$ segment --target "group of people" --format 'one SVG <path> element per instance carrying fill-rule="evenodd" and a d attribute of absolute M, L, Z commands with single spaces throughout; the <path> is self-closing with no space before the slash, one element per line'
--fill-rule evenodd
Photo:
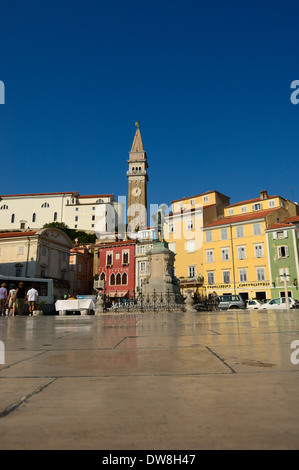
<path fill-rule="evenodd" d="M 2 282 L 0 289 L 0 307 L 1 315 L 11 315 L 13 316 L 17 314 L 22 316 L 25 302 L 28 302 L 29 312 L 29 316 L 33 315 L 39 295 L 33 284 L 27 293 L 23 282 L 20 282 L 17 288 L 13 284 L 8 292 L 6 284 Z"/>

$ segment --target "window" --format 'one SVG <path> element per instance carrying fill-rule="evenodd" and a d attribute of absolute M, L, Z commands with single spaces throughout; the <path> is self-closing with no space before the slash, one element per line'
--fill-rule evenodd
<path fill-rule="evenodd" d="M 226 261 L 229 260 L 229 248 L 223 248 L 222 247 L 221 252 L 222 261 Z"/>
<path fill-rule="evenodd" d="M 122 275 L 122 285 L 126 285 L 127 283 L 127 275 L 128 274 L 124 273 Z"/>
<path fill-rule="evenodd" d="M 196 266 L 194 265 L 190 265 L 192 266 L 188 266 L 188 277 L 191 277 L 192 278 L 196 276 Z"/>
<path fill-rule="evenodd" d="M 288 236 L 287 237 L 287 232 L 286 230 L 284 231 L 280 231 L 276 232 L 276 238 L 279 239 L 287 238 Z"/>
<path fill-rule="evenodd" d="M 228 238 L 228 232 L 227 228 L 223 228 L 222 230 L 221 228 L 220 236 L 221 240 L 227 240 Z"/>
<path fill-rule="evenodd" d="M 56 221 L 57 221 L 57 214 L 58 216 L 57 212 L 54 212 L 54 215 L 53 220 Z"/>
<path fill-rule="evenodd" d="M 75 216 L 75 220 L 77 223 L 78 219 L 78 216 Z"/>
<path fill-rule="evenodd" d="M 48 208 L 49 207 L 49 203 L 46 202 L 42 204 L 41 207 L 44 208 Z"/>
<path fill-rule="evenodd" d="M 35 222 L 36 220 L 36 213 L 33 213 L 32 218 L 32 222 Z"/>
<path fill-rule="evenodd" d="M 247 280 L 247 269 L 240 269 L 239 272 L 239 281 L 242 282 L 246 282 Z"/>
<path fill-rule="evenodd" d="M 222 272 L 223 278 L 223 283 L 230 283 L 230 271 L 224 271 Z"/>
<path fill-rule="evenodd" d="M 253 225 L 253 234 L 254 236 L 261 235 L 261 225 L 260 223 L 256 223 L 254 224 Z"/>
<path fill-rule="evenodd" d="M 92 221 L 96 220 L 95 219 L 95 215 L 92 215 Z"/>
<path fill-rule="evenodd" d="M 195 205 L 195 199 L 191 199 L 190 202 L 191 205 Z"/>
<path fill-rule="evenodd" d="M 129 253 L 126 251 L 127 252 L 123 252 L 122 255 L 122 264 L 126 264 L 126 266 L 129 262 Z"/>
<path fill-rule="evenodd" d="M 22 267 L 16 267 L 16 277 L 22 277 Z"/>
<path fill-rule="evenodd" d="M 194 221 L 192 220 L 188 220 L 187 223 L 187 230 L 193 230 L 194 228 Z"/>
<path fill-rule="evenodd" d="M 47 255 L 47 248 L 46 247 L 42 247 L 41 250 L 42 255 L 45 256 Z"/>
<path fill-rule="evenodd" d="M 247 212 L 247 206 L 242 206 L 241 209 L 242 214 L 243 213 Z"/>
<path fill-rule="evenodd" d="M 116 276 L 116 285 L 121 285 L 121 275 L 119 272 Z"/>
<path fill-rule="evenodd" d="M 278 258 L 285 258 L 289 256 L 288 250 L 288 246 L 279 246 L 278 248 L 277 246 L 278 252 Z"/>
<path fill-rule="evenodd" d="M 270 200 L 269 203 L 269 207 L 275 207 L 275 200 Z"/>
<path fill-rule="evenodd" d="M 234 209 L 232 208 L 230 209 L 228 209 L 228 215 L 233 215 L 234 213 Z"/>
<path fill-rule="evenodd" d="M 112 255 L 111 253 L 107 253 L 106 258 L 106 265 L 107 265 L 111 266 L 112 264 Z"/>
<path fill-rule="evenodd" d="M 244 246 L 238 246 L 237 248 L 238 258 L 239 260 L 246 259 L 246 247 Z"/>
<path fill-rule="evenodd" d="M 19 246 L 18 249 L 18 255 L 23 255 L 24 253 L 24 246 Z"/>
<path fill-rule="evenodd" d="M 262 209 L 262 207 L 261 203 L 257 203 L 252 205 L 252 209 L 253 211 Z"/>
<path fill-rule="evenodd" d="M 110 277 L 110 285 L 115 285 L 115 275 L 112 273 Z"/>
<path fill-rule="evenodd" d="M 102 272 L 100 278 L 100 280 L 105 281 L 105 274 L 106 273 Z"/>
<path fill-rule="evenodd" d="M 209 200 L 209 196 L 203 196 L 203 202 L 208 202 Z"/>
<path fill-rule="evenodd" d="M 8 206 L 4 204 L 4 205 L 1 206 L 0 209 L 4 209 L 2 210 L 8 209 Z"/>
<path fill-rule="evenodd" d="M 207 272 L 207 281 L 209 285 L 210 283 L 210 285 L 215 283 L 215 273 L 213 272 Z"/>
<path fill-rule="evenodd" d="M 146 272 L 146 262 L 144 261 L 145 262 L 140 262 L 140 272 Z"/>
<path fill-rule="evenodd" d="M 173 223 L 169 223 L 169 233 L 173 233 L 174 231 L 174 224 Z"/>
<path fill-rule="evenodd" d="M 240 226 L 236 227 L 236 237 L 239 238 L 243 238 L 244 236 L 244 228 L 243 226 Z"/>
<path fill-rule="evenodd" d="M 257 281 L 265 281 L 265 268 L 263 267 L 258 267 L 257 269 L 256 267 Z"/>
<path fill-rule="evenodd" d="M 287 277 L 287 280 L 289 280 L 287 276 L 289 276 L 289 268 L 280 268 L 279 270 L 280 282 L 284 282 L 284 277 Z"/>
<path fill-rule="evenodd" d="M 214 250 L 206 250 L 206 262 L 213 262 L 214 260 Z"/>
<path fill-rule="evenodd" d="M 82 271 L 82 265 L 80 262 L 78 265 L 78 272 L 81 273 Z"/>
<path fill-rule="evenodd" d="M 15 219 L 15 214 L 12 214 L 11 217 L 11 223 L 14 223 Z"/>
<path fill-rule="evenodd" d="M 206 242 L 210 242 L 213 241 L 213 232 L 211 231 L 207 231 L 205 234 L 205 236 Z"/>
<path fill-rule="evenodd" d="M 190 253 L 195 252 L 195 240 L 187 240 L 186 244 L 187 252 Z"/>
<path fill-rule="evenodd" d="M 264 256 L 263 253 L 263 245 L 261 244 L 259 244 L 254 246 L 255 258 L 260 258 Z"/>

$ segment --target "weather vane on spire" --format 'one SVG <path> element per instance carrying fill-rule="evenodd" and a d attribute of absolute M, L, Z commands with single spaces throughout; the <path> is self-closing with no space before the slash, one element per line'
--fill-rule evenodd
<path fill-rule="evenodd" d="M 139 129 L 140 127 L 140 123 L 138 120 L 135 124 L 136 128 Z"/>

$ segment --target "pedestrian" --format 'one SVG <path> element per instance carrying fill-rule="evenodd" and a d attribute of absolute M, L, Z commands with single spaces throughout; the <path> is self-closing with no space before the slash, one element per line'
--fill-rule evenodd
<path fill-rule="evenodd" d="M 213 311 L 217 311 L 218 309 L 219 299 L 216 292 L 214 290 L 212 293 L 212 309 Z"/>
<path fill-rule="evenodd" d="M 8 306 L 8 314 L 9 316 L 12 308 L 12 316 L 16 315 L 15 314 L 16 306 L 16 290 L 15 285 L 12 285 L 10 290 L 9 291 L 8 300 L 7 298 Z"/>
<path fill-rule="evenodd" d="M 24 283 L 21 281 L 19 284 L 19 285 L 16 292 L 16 303 L 18 314 L 18 315 L 22 315 L 23 310 L 25 302 L 26 294 Z"/>
<path fill-rule="evenodd" d="M 30 289 L 27 292 L 27 301 L 29 305 L 29 316 L 32 316 L 35 309 L 36 304 L 38 301 L 39 295 L 37 290 L 36 290 L 34 285 L 32 285 Z"/>
<path fill-rule="evenodd" d="M 5 306 L 7 302 L 7 293 L 6 284 L 4 283 L 1 284 L 0 293 L 0 303 L 1 315 L 5 315 Z"/>

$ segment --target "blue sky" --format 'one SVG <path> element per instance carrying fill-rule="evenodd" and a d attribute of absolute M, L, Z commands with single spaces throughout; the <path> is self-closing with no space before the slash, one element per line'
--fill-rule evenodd
<path fill-rule="evenodd" d="M 0 42 L 1 46 L 0 79 L 5 83 L 5 105 L 0 105 L 1 194 L 48 192 L 77 190 L 82 194 L 104 194 L 127 195 L 127 158 L 134 138 L 136 121 L 140 121 L 141 134 L 149 163 L 148 203 L 169 205 L 172 200 L 215 189 L 231 198 L 231 203 L 256 197 L 263 190 L 299 201 L 298 174 L 298 152 L 299 106 L 291 103 L 291 81 L 299 79 L 298 44 L 299 35 L 298 18 L 299 9 L 297 1 L 173 0 L 130 1 L 72 0 L 11 0 L 1 4 Z"/>

